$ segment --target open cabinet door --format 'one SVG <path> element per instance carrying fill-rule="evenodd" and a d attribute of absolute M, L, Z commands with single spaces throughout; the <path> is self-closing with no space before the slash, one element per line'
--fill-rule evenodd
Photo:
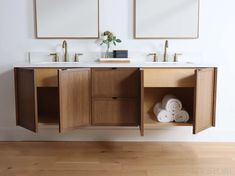
<path fill-rule="evenodd" d="M 34 69 L 20 68 L 15 68 L 15 83 L 16 111 L 17 125 L 27 129 L 34 132 L 37 132 L 38 117 L 37 112 L 37 90 L 35 84 L 35 76 Z"/>
<path fill-rule="evenodd" d="M 90 116 L 91 106 L 90 104 L 91 98 L 90 73 L 90 69 L 69 69 L 67 70 L 59 70 L 59 85 L 60 107 L 60 132 L 65 132 L 71 130 L 76 129 L 83 126 L 87 126 L 91 124 Z"/>
<path fill-rule="evenodd" d="M 215 84 L 216 80 L 215 75 L 215 69 L 213 68 L 207 68 L 203 69 L 200 69 L 196 70 L 196 78 L 195 107 L 195 115 L 193 133 L 196 134 L 210 127 L 214 126 L 215 118 L 215 89 L 216 85 Z"/>

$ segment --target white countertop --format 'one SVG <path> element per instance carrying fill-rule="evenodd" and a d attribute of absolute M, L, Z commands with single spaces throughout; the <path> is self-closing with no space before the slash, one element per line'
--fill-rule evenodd
<path fill-rule="evenodd" d="M 114 67 L 121 68 L 178 68 L 176 67 L 184 68 L 188 68 L 203 67 L 201 68 L 210 67 L 217 67 L 216 65 L 208 64 L 198 64 L 187 62 L 160 62 L 156 63 L 150 62 L 140 62 L 120 63 L 101 63 L 97 61 L 92 61 L 88 62 L 45 62 L 29 64 L 30 63 L 17 64 L 13 66 L 16 67 L 35 68 L 110 68 Z"/>

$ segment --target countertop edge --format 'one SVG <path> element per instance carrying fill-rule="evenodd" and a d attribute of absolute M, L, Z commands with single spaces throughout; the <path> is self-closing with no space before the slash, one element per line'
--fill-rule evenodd
<path fill-rule="evenodd" d="M 197 64 L 191 63 L 193 64 L 181 63 L 168 63 L 164 64 L 160 63 L 153 64 L 145 63 L 111 63 L 113 64 L 107 63 L 63 63 L 39 64 L 27 64 L 21 63 L 23 64 L 16 64 L 12 66 L 15 68 L 114 68 L 112 67 L 119 68 L 204 68 L 213 67 L 217 68 L 218 66 L 214 64 Z"/>

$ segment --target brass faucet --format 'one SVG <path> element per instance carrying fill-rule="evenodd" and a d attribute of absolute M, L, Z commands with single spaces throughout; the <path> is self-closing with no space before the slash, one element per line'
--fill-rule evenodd
<path fill-rule="evenodd" d="M 64 62 L 68 62 L 68 45 L 66 40 L 64 40 L 62 46 L 62 47 L 64 50 Z"/>
<path fill-rule="evenodd" d="M 165 41 L 164 52 L 164 62 L 167 62 L 167 56 L 168 58 L 167 50 L 169 46 L 168 41 L 168 40 Z"/>

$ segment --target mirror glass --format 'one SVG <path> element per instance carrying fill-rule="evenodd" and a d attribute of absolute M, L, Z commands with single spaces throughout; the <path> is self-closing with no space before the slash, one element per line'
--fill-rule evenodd
<path fill-rule="evenodd" d="M 86 39 L 93 38 L 99 38 L 99 0 L 35 0 L 36 12 L 36 30 L 37 38 L 82 38 Z"/>
<path fill-rule="evenodd" d="M 179 38 L 198 38 L 199 28 L 199 0 L 135 0 L 135 38 L 151 39 L 152 38 L 170 39 Z"/>

